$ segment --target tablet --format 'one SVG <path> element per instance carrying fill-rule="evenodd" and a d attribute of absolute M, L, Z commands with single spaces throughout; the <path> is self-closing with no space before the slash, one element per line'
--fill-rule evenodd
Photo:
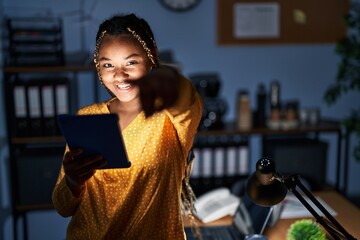
<path fill-rule="evenodd" d="M 128 158 L 123 140 L 118 124 L 118 116 L 114 114 L 80 115 L 62 114 L 57 117 L 59 126 L 70 149 L 82 148 L 84 152 L 82 153 L 86 156 L 94 154 L 100 154 L 107 161 L 107 165 L 103 168 L 127 168 L 131 166 L 131 164 Z"/>

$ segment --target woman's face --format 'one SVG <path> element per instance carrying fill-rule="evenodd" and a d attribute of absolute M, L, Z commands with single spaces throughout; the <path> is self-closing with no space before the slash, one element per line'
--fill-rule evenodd
<path fill-rule="evenodd" d="M 104 84 L 121 102 L 129 102 L 139 97 L 139 90 L 138 86 L 124 81 L 129 80 L 137 80 L 149 72 L 151 68 L 151 63 L 140 43 L 130 35 L 121 35 L 117 36 L 105 35 L 100 46 L 98 57 L 100 75 Z"/>

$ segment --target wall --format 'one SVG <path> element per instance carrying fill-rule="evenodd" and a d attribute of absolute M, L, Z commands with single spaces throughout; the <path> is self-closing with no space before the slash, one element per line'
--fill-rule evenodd
<path fill-rule="evenodd" d="M 146 19 L 152 27 L 160 49 L 173 49 L 176 60 L 181 64 L 185 74 L 210 71 L 219 73 L 222 79 L 222 86 L 220 94 L 229 104 L 226 120 L 235 119 L 235 97 L 238 89 L 245 88 L 249 90 L 253 107 L 255 102 L 255 92 L 258 84 L 263 83 L 268 87 L 271 80 L 276 79 L 281 80 L 281 96 L 282 100 L 298 99 L 302 107 L 320 107 L 322 116 L 339 119 L 343 117 L 360 103 L 359 95 L 351 94 L 343 98 L 335 105 L 331 107 L 326 106 L 323 101 L 323 94 L 327 86 L 335 81 L 337 66 L 339 59 L 334 50 L 335 44 L 281 45 L 218 46 L 216 42 L 216 0 L 210 0 L 202 1 L 196 9 L 183 13 L 177 13 L 169 11 L 161 6 L 158 0 L 106 0 L 98 1 L 94 10 L 90 10 L 94 0 L 85 1 L 84 11 L 89 14 L 90 20 L 85 22 L 84 27 L 85 34 L 83 45 L 80 40 L 81 25 L 76 15 L 71 15 L 72 11 L 78 10 L 82 1 L 66 0 L 59 1 L 55 0 L 2 0 L 2 5 L 5 15 L 60 15 L 64 17 L 64 33 L 66 51 L 74 53 L 82 48 L 90 52 L 93 48 L 97 25 L 105 18 L 119 12 L 134 12 Z M 30 213 L 30 239 L 64 239 L 66 225 L 69 219 L 63 219 L 54 212 Z M 334 137 L 327 134 L 323 139 L 329 142 L 329 166 L 327 170 L 328 181 L 334 184 L 336 171 L 335 167 L 336 145 Z M 353 182 L 360 170 L 360 165 L 352 157 L 350 161 L 349 184 L 349 194 L 360 194 L 360 187 Z M 84 105 L 91 102 L 86 93 L 90 91 L 87 76 L 83 76 L 80 87 L 79 105 Z M 252 143 L 252 158 L 255 162 L 259 157 L 259 139 L 255 138 Z M 0 129 L 0 136 L 5 136 L 4 114 L 1 114 Z M 11 220 L 5 223 L 5 236 L 11 236 Z M 0 111 L 3 111 L 3 99 L 0 99 Z M 107 95 L 102 93 L 103 98 Z"/>

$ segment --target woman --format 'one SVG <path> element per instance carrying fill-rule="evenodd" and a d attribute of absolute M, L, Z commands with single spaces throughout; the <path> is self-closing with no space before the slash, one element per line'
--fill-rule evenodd
<path fill-rule="evenodd" d="M 132 14 L 112 17 L 101 24 L 97 33 L 94 60 L 100 80 L 113 97 L 107 101 L 90 105 L 79 110 L 77 114 L 105 114 L 114 113 L 119 116 L 119 124 L 131 165 L 128 169 L 99 169 L 107 164 L 102 157 L 97 155 L 81 159 L 81 149 L 70 150 L 66 149 L 61 170 L 53 194 L 53 203 L 59 214 L 65 217 L 71 217 L 67 232 L 67 239 L 185 239 L 182 220 L 181 207 L 182 182 L 184 178 L 187 164 L 186 158 L 192 146 L 201 116 L 202 110 L 201 100 L 192 84 L 175 70 L 161 65 L 158 58 L 158 50 L 151 30 L 146 21 Z"/>

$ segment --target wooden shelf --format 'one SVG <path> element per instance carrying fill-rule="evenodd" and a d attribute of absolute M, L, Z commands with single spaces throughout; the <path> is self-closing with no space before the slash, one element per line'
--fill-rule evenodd
<path fill-rule="evenodd" d="M 323 120 L 315 125 L 301 125 L 298 127 L 291 129 L 272 129 L 265 127 L 255 127 L 248 130 L 241 130 L 237 129 L 235 122 L 229 122 L 225 124 L 223 128 L 220 129 L 206 130 L 199 131 L 197 135 L 199 136 L 222 135 L 253 135 L 257 134 L 262 135 L 282 135 L 301 134 L 305 134 L 311 132 L 336 132 L 341 131 L 341 127 L 339 121 L 329 120 Z"/>
<path fill-rule="evenodd" d="M 31 144 L 48 143 L 65 143 L 65 141 L 63 136 L 48 136 L 44 137 L 38 136 L 40 137 L 15 137 L 11 138 L 11 144 Z"/>
<path fill-rule="evenodd" d="M 79 72 L 96 71 L 95 66 L 91 65 L 82 65 L 78 64 L 80 65 L 67 65 L 47 66 L 7 66 L 3 68 L 3 72 L 6 74 L 27 73 L 48 73 L 69 72 Z"/>
<path fill-rule="evenodd" d="M 18 212 L 23 212 L 39 210 L 47 210 L 54 209 L 54 208 L 53 204 L 40 204 L 36 205 L 16 205 L 15 207 Z"/>

